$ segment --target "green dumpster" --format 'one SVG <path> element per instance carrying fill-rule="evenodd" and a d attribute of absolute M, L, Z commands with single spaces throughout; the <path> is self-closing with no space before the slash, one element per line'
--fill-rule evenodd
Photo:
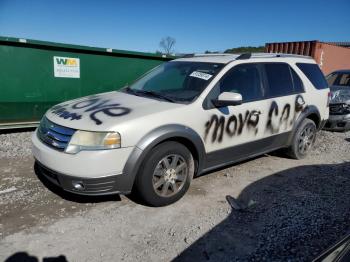
<path fill-rule="evenodd" d="M 141 75 L 160 64 L 174 58 L 149 53 L 135 52 L 102 48 L 98 48 L 82 46 L 13 38 L 0 37 L 0 129 L 22 127 L 35 126 L 48 108 L 55 104 L 68 100 L 92 94 L 116 90 L 132 82 Z"/>

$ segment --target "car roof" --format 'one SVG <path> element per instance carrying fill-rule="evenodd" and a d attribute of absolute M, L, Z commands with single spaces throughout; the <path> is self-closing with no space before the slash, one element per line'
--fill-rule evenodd
<path fill-rule="evenodd" d="M 237 60 L 243 60 L 256 59 L 261 60 L 259 59 L 266 60 L 270 60 L 282 62 L 282 61 L 291 60 L 302 62 L 311 62 L 314 60 L 308 56 L 297 55 L 293 54 L 273 53 L 255 53 L 233 54 L 229 54 L 221 53 L 219 54 L 194 54 L 186 55 L 183 57 L 171 61 L 178 61 L 201 62 L 220 63 L 225 64 Z"/>

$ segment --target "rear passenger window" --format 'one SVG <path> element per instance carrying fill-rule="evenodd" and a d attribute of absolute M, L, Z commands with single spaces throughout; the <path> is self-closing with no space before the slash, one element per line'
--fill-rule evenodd
<path fill-rule="evenodd" d="M 265 70 L 268 83 L 268 85 L 266 88 L 266 96 L 269 97 L 285 96 L 286 95 L 293 94 L 294 92 L 293 84 L 292 79 L 290 68 L 288 64 L 280 63 L 266 63 L 265 66 Z"/>
<path fill-rule="evenodd" d="M 291 68 L 290 69 L 292 76 L 294 88 L 294 92 L 299 93 L 303 93 L 304 91 L 304 87 L 302 82 L 300 78 L 295 71 Z"/>
<path fill-rule="evenodd" d="M 298 68 L 302 71 L 314 86 L 317 89 L 323 89 L 328 88 L 328 84 L 325 78 L 318 65 L 316 64 L 301 63 L 297 63 Z"/>

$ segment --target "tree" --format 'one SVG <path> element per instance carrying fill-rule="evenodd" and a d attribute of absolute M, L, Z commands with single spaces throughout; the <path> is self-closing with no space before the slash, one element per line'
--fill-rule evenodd
<path fill-rule="evenodd" d="M 211 51 L 207 50 L 206 49 L 205 54 L 218 54 L 221 52 L 217 51 Z"/>
<path fill-rule="evenodd" d="M 265 48 L 264 46 L 252 47 L 254 46 L 241 46 L 243 47 L 238 47 L 225 50 L 224 53 L 245 53 L 260 52 L 264 52 Z"/>
<path fill-rule="evenodd" d="M 159 46 L 163 49 L 165 54 L 170 54 L 174 52 L 174 50 L 173 49 L 176 42 L 176 39 L 172 37 L 168 36 L 163 38 L 162 39 L 159 44 Z"/>

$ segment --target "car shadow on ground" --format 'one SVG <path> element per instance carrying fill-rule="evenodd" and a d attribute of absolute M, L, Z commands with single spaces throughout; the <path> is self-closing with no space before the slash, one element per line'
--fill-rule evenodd
<path fill-rule="evenodd" d="M 34 132 L 36 128 L 37 127 L 23 127 L 23 128 L 1 129 L 0 131 L 0 135 L 5 134 L 21 133 L 24 132 Z"/>
<path fill-rule="evenodd" d="M 345 141 L 350 142 L 350 138 L 345 138 Z"/>
<path fill-rule="evenodd" d="M 237 199 L 226 197 L 232 208 L 230 215 L 223 221 L 196 241 L 174 259 L 174 261 L 264 261 L 309 261 L 350 231 L 350 162 L 332 165 L 312 165 L 296 167 L 279 172 L 250 184 L 241 193 Z"/>
<path fill-rule="evenodd" d="M 112 195 L 98 196 L 89 196 L 74 194 L 66 191 L 57 186 L 51 182 L 41 174 L 40 168 L 38 168 L 37 164 L 34 164 L 34 172 L 38 178 L 46 188 L 55 194 L 64 199 L 68 201 L 79 203 L 97 203 L 111 201 L 121 201 L 120 195 L 116 194 Z"/>
<path fill-rule="evenodd" d="M 8 257 L 5 261 L 6 262 L 38 262 L 40 261 L 37 257 L 27 254 L 29 253 L 23 252 L 18 252 Z M 57 257 L 44 257 L 42 261 L 43 262 L 68 262 L 68 261 L 64 255 L 61 255 Z"/>

